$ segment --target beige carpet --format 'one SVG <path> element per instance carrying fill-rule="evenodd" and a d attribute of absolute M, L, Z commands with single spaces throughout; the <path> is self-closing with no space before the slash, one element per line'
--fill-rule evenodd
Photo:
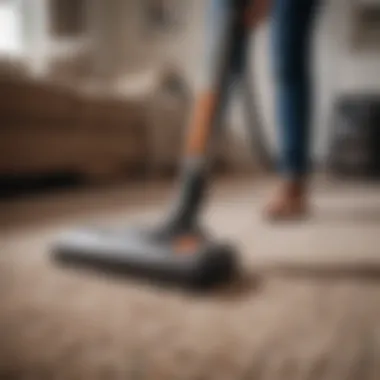
<path fill-rule="evenodd" d="M 246 272 L 242 281 L 212 294 L 199 296 L 142 285 L 126 280 L 114 280 L 55 268 L 48 259 L 48 247 L 54 237 L 69 226 L 83 222 L 113 224 L 122 222 L 128 224 L 131 220 L 154 221 L 168 198 L 165 185 L 149 190 L 145 187 L 124 187 L 57 195 L 1 204 L 0 289 L 0 379 L 92 379 L 126 379 L 179 380 L 183 379 L 308 380 L 351 380 L 380 379 L 380 273 L 380 193 L 378 188 L 317 184 L 315 195 L 315 212 L 312 219 L 303 223 L 283 226 L 269 226 L 260 219 L 260 208 L 267 185 L 242 181 L 226 183 L 220 186 L 206 214 L 206 219 L 220 235 L 239 241 L 245 263 Z"/>

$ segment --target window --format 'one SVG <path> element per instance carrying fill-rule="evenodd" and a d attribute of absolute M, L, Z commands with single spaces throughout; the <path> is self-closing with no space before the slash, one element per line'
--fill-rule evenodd
<path fill-rule="evenodd" d="M 21 14 L 19 6 L 19 2 L 16 0 L 0 0 L 0 55 L 17 55 L 21 53 L 22 47 L 22 23 Z"/>

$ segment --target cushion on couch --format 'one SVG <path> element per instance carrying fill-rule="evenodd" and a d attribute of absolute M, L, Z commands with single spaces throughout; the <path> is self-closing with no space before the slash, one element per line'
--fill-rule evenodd
<path fill-rule="evenodd" d="M 22 124 L 23 129 L 29 125 L 35 126 L 38 121 L 39 126 L 49 124 L 49 127 L 62 126 L 68 127 L 73 125 L 81 105 L 80 97 L 73 91 L 50 82 L 20 78 L 13 78 L 9 77 L 0 79 L 0 114 L 2 128 Z"/>

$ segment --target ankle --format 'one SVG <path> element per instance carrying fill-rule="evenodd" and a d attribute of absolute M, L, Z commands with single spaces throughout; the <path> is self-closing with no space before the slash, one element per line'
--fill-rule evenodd
<path fill-rule="evenodd" d="M 285 178 L 281 180 L 280 188 L 280 192 L 285 196 L 291 198 L 302 198 L 305 196 L 307 189 L 307 184 L 304 178 L 296 178 L 288 179 L 290 178 Z"/>

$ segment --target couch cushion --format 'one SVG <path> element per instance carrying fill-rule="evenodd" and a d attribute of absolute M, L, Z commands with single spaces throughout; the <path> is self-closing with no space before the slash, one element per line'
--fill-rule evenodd
<path fill-rule="evenodd" d="M 110 96 L 106 94 L 100 95 L 88 95 L 82 94 L 82 104 L 80 113 L 79 122 L 82 127 L 98 129 L 140 128 L 145 124 L 146 112 L 146 103 L 140 99 L 130 99 L 126 97 Z"/>
<path fill-rule="evenodd" d="M 22 78 L 15 79 L 10 77 L 0 79 L 0 113 L 2 128 L 20 124 L 24 127 L 30 124 L 35 126 L 37 121 L 41 125 L 47 125 L 50 127 L 55 127 L 64 125 L 66 127 L 72 125 L 77 116 L 80 105 L 80 98 L 74 91 L 50 82 L 33 80 Z"/>

